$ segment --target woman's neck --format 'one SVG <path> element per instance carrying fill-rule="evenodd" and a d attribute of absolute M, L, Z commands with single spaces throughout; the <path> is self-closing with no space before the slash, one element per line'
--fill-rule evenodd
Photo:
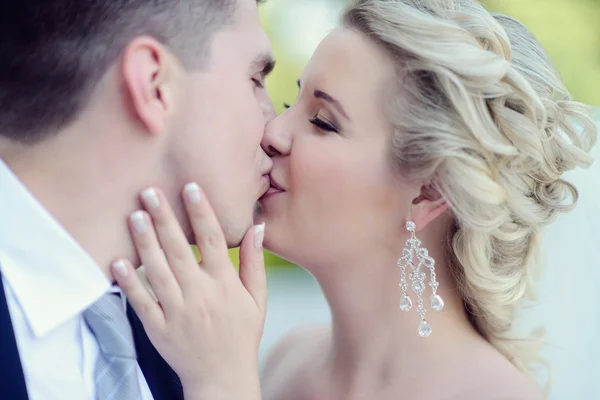
<path fill-rule="evenodd" d="M 445 305 L 442 311 L 436 312 L 429 307 L 430 289 L 422 294 L 427 313 L 425 317 L 434 332 L 426 339 L 418 334 L 419 317 L 416 311 L 416 298 L 409 285 L 409 293 L 414 303 L 411 310 L 404 312 L 399 307 L 401 292 L 399 285 L 401 275 L 395 262 L 402 249 L 357 257 L 354 265 L 345 265 L 335 269 L 328 265 L 327 271 L 344 271 L 344 275 L 336 278 L 315 273 L 331 308 L 332 324 L 330 352 L 325 365 L 326 373 L 334 386 L 350 391 L 344 396 L 354 397 L 353 392 L 363 393 L 371 388 L 379 390 L 392 384 L 396 386 L 400 377 L 404 380 L 418 375 L 427 376 L 427 371 L 432 369 L 447 357 L 452 349 L 465 348 L 460 345 L 482 340 L 467 319 L 461 297 L 449 276 L 449 269 L 444 257 L 444 251 L 441 247 L 435 251 L 429 250 L 436 261 L 437 280 L 440 284 L 438 292 L 444 299 Z"/>

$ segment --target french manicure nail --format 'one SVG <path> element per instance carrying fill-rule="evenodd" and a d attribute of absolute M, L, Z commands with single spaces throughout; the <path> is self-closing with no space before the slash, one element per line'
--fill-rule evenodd
<path fill-rule="evenodd" d="M 143 212 L 141 211 L 137 211 L 132 214 L 130 218 L 132 222 L 135 232 L 139 234 L 144 233 L 145 233 L 147 229 L 147 225 L 145 217 Z"/>
<path fill-rule="evenodd" d="M 113 263 L 113 268 L 116 273 L 123 278 L 127 277 L 128 273 L 127 267 L 123 261 L 120 260 Z"/>
<path fill-rule="evenodd" d="M 194 183 L 188 183 L 187 185 L 186 183 L 184 190 L 187 197 L 189 201 L 193 204 L 199 204 L 201 200 L 200 188 L 199 188 L 198 184 Z"/>
<path fill-rule="evenodd" d="M 143 200 L 146 205 L 150 208 L 155 209 L 159 207 L 160 205 L 160 201 L 156 191 L 153 187 L 148 189 L 144 190 L 141 194 Z"/>
<path fill-rule="evenodd" d="M 258 225 L 255 226 L 254 229 L 255 238 L 254 243 L 256 248 L 262 248 L 264 239 L 265 225 L 265 223 Z"/>

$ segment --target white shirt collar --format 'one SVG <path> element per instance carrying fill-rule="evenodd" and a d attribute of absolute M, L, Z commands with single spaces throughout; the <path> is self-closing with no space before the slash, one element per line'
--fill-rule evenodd
<path fill-rule="evenodd" d="M 12 289 L 35 337 L 43 336 L 80 313 L 87 308 L 111 288 L 111 284 L 96 263 L 38 201 L 32 195 L 0 158 L 0 269 L 4 280 Z"/>

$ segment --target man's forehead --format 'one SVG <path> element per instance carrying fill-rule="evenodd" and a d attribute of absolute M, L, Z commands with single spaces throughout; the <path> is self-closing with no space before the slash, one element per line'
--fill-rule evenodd
<path fill-rule="evenodd" d="M 275 60 L 272 47 L 270 40 L 268 36 L 262 27 L 262 25 L 258 25 L 256 32 L 255 30 L 256 34 L 252 36 L 253 43 L 251 45 L 254 53 L 252 62 L 253 66 L 263 66 L 273 64 Z"/>
<path fill-rule="evenodd" d="M 237 4 L 236 17 L 233 25 L 229 29 L 231 34 L 230 39 L 235 41 L 234 47 L 243 54 L 252 69 L 262 68 L 270 65 L 274 63 L 274 57 L 271 42 L 261 23 L 256 0 L 238 0 Z"/>

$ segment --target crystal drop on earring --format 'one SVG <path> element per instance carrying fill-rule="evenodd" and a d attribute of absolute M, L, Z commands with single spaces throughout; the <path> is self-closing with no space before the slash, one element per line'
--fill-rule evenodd
<path fill-rule="evenodd" d="M 418 332 L 421 337 L 429 337 L 433 331 L 427 321 L 423 319 L 419 324 L 418 328 Z"/>
<path fill-rule="evenodd" d="M 410 310 L 412 306 L 412 302 L 411 299 L 407 295 L 403 295 L 400 302 L 400 308 L 401 310 L 406 312 Z"/>
<path fill-rule="evenodd" d="M 444 302 L 440 295 L 434 294 L 436 295 L 432 295 L 430 299 L 431 307 L 433 309 L 436 311 L 440 311 L 442 310 L 444 306 Z"/>

